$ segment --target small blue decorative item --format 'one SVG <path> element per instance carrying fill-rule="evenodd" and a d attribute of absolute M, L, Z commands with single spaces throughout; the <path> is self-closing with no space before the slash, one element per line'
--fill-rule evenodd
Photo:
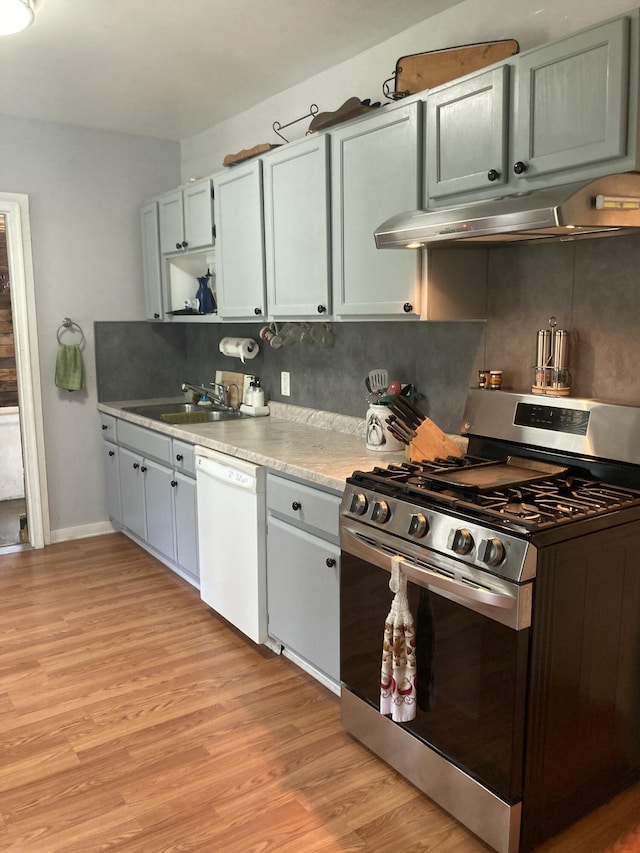
<path fill-rule="evenodd" d="M 216 310 L 216 303 L 212 292 L 208 285 L 209 277 L 208 275 L 197 278 L 199 284 L 199 288 L 196 297 L 198 299 L 199 309 L 199 313 L 203 314 L 214 313 Z"/>

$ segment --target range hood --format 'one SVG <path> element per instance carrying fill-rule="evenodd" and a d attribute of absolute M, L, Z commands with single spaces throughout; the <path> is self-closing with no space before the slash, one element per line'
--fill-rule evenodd
<path fill-rule="evenodd" d="M 624 173 L 604 177 L 588 183 L 566 185 L 439 209 L 410 211 L 394 216 L 374 231 L 377 248 L 415 248 L 444 246 L 459 242 L 472 245 L 490 245 L 520 242 L 542 242 L 550 240 L 570 240 L 599 237 L 631 232 L 640 229 L 640 173 Z"/>

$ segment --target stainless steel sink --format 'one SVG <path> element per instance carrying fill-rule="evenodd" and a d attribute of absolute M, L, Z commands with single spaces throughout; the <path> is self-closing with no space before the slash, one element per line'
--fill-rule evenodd
<path fill-rule="evenodd" d="M 199 406 L 195 404 L 180 403 L 172 404 L 152 404 L 127 407 L 123 407 L 123 411 L 128 412 L 159 421 L 176 425 L 181 424 L 213 422 L 243 419 L 249 416 L 237 411 L 229 411 Z"/>

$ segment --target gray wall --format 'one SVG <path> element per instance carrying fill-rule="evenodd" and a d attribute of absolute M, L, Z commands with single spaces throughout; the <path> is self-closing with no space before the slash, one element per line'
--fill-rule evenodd
<path fill-rule="evenodd" d="M 220 355 L 217 343 L 224 335 L 257 336 L 260 324 L 228 325 L 203 324 L 96 323 L 96 354 L 98 369 L 98 394 L 101 401 L 176 395 L 182 379 L 197 384 L 213 381 L 216 368 L 254 373 L 263 381 L 267 398 L 359 416 L 366 411 L 364 377 L 371 368 L 386 367 L 392 376 L 414 384 L 424 396 L 421 408 L 446 431 L 458 432 L 467 388 L 474 383 L 478 368 L 503 369 L 505 389 L 530 390 L 537 332 L 553 314 L 561 327 L 571 330 L 575 341 L 571 356 L 574 395 L 640 405 L 640 388 L 636 375 L 640 357 L 640 303 L 636 283 L 640 262 L 640 234 L 624 237 L 526 247 L 493 248 L 489 251 L 488 318 L 486 322 L 396 322 L 334 323 L 335 348 L 325 350 L 302 342 L 277 351 L 265 347 L 244 369 L 240 362 Z M 291 397 L 280 396 L 280 371 L 291 373 Z"/>
<path fill-rule="evenodd" d="M 93 330 L 93 320 L 140 318 L 144 317 L 139 211 L 142 200 L 175 187 L 179 181 L 179 146 L 173 142 L 0 116 L 0 189 L 6 193 L 21 193 L 29 195 L 31 231 L 50 514 L 52 532 L 67 529 L 71 536 L 76 528 L 105 521 L 103 474 L 95 406 L 96 400 Z M 68 393 L 55 388 L 53 379 L 57 345 L 56 332 L 65 315 L 79 324 L 85 332 L 84 368 L 86 389 L 81 392 Z"/>
<path fill-rule="evenodd" d="M 640 406 L 640 385 L 637 367 L 640 362 L 640 299 L 638 293 L 638 272 L 640 268 L 640 235 L 633 235 L 528 247 L 493 249 L 489 254 L 488 320 L 475 368 L 503 369 L 505 386 L 520 390 L 531 389 L 537 329 L 546 328 L 549 317 L 556 316 L 559 327 L 572 331 L 571 365 L 573 378 L 572 395 Z"/>
<path fill-rule="evenodd" d="M 260 324 L 216 325 L 129 323 L 97 323 L 95 327 L 98 397 L 102 401 L 179 395 L 180 380 L 200 385 L 214 380 L 216 368 L 259 375 L 268 399 L 364 417 L 367 406 L 364 378 L 372 368 L 387 368 L 391 377 L 413 383 L 425 397 L 421 406 L 436 422 L 449 431 L 458 432 L 467 384 L 484 326 L 482 322 L 434 323 L 370 322 L 330 324 L 336 336 L 334 348 L 327 349 L 301 342 L 275 350 L 262 344 L 258 356 L 243 366 L 239 360 L 220 355 L 218 348 L 219 340 L 226 335 L 257 337 Z M 280 374 L 283 370 L 291 373 L 291 396 L 285 398 L 280 395 Z M 128 364 L 135 364 L 135 371 L 127 370 Z"/>

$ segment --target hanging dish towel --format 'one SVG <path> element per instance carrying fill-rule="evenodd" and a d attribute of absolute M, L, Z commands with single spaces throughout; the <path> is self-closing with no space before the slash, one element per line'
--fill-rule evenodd
<path fill-rule="evenodd" d="M 61 343 L 58 348 L 55 371 L 55 383 L 57 387 L 70 391 L 74 391 L 81 390 L 83 386 L 83 379 L 82 360 L 80 344 L 65 344 Z"/>
<path fill-rule="evenodd" d="M 401 557 L 394 557 L 392 561 L 391 578 L 389 584 L 391 591 L 395 593 L 389 613 L 385 622 L 384 631 L 381 676 L 381 689 L 380 712 L 385 715 L 391 714 L 393 720 L 397 722 L 409 722 L 416 717 L 416 676 L 415 631 L 413 618 L 409 609 L 406 576 L 400 571 Z"/>

